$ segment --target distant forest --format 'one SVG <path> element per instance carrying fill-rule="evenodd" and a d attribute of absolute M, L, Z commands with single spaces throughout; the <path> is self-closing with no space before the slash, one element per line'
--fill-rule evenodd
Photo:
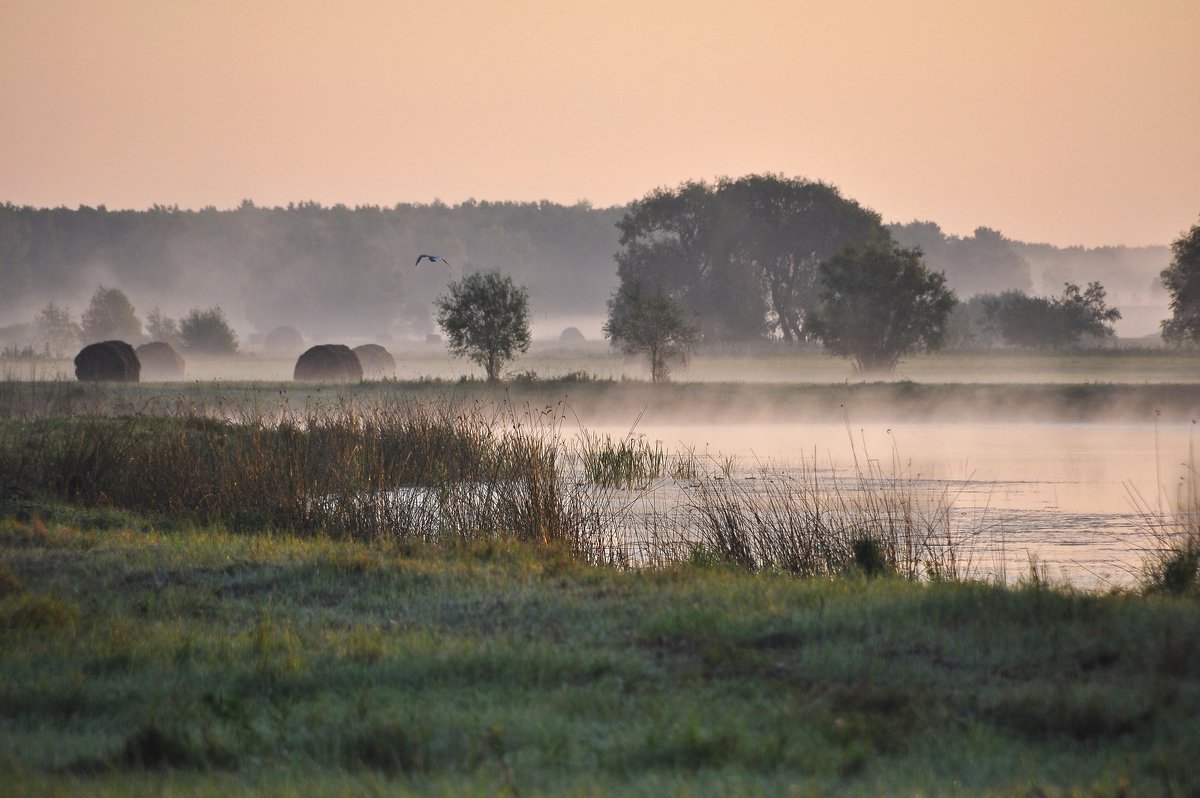
<path fill-rule="evenodd" d="M 143 320 L 154 307 L 175 318 L 195 307 L 220 306 L 243 335 L 261 334 L 283 324 L 295 327 L 311 340 L 420 338 L 433 331 L 432 302 L 451 278 L 481 269 L 500 269 L 528 287 L 535 325 L 558 332 L 554 325 L 580 324 L 597 334 L 610 296 L 617 286 L 618 223 L 626 209 L 548 203 L 482 202 L 354 208 L 306 203 L 263 209 L 247 201 L 235 210 L 155 208 L 145 211 L 109 211 L 104 208 L 44 209 L 0 204 L 0 337 L 14 342 L 48 301 L 80 313 L 100 284 L 121 289 L 130 297 Z M 1063 248 L 1012 241 L 984 227 L 968 237 L 947 236 L 934 222 L 889 225 L 889 231 L 902 246 L 921 246 L 929 268 L 944 272 L 960 298 L 1012 288 L 1034 293 L 1057 294 L 1065 282 L 1101 281 L 1125 318 L 1120 329 L 1130 335 L 1152 332 L 1166 315 L 1166 296 L 1157 275 L 1172 259 L 1168 247 Z M 439 264 L 413 264 L 420 253 L 440 254 L 450 262 L 452 271 Z"/>

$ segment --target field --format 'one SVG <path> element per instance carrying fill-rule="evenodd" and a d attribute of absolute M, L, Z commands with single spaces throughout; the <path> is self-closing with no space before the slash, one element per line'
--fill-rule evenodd
<path fill-rule="evenodd" d="M 890 418 L 1195 419 L 1200 413 L 1194 358 L 1145 352 L 1086 357 L 1080 382 L 753 381 L 752 375 L 818 363 L 807 357 L 742 363 L 740 381 L 648 383 L 607 379 L 604 358 L 541 354 L 536 371 L 498 387 L 448 374 L 348 387 L 249 381 L 252 358 L 219 364 L 223 380 L 120 386 L 23 379 L 12 367 L 0 385 L 0 790 L 4 795 L 749 794 L 1189 795 L 1200 791 L 1200 538 L 1194 515 L 1160 519 L 1160 544 L 1133 588 L 1099 592 L 1055 584 L 1035 560 L 1004 584 L 962 567 L 959 530 L 938 507 L 919 507 L 907 483 L 870 470 L 840 487 L 784 480 L 749 494 L 728 479 L 728 464 L 630 439 L 573 436 L 575 422 L 627 424 L 680 414 L 712 421 Z M 673 528 L 645 530 L 636 547 L 618 545 L 611 527 L 632 494 L 664 476 L 689 482 L 686 539 Z M 1044 361 L 948 357 L 926 366 L 931 374 L 996 364 L 1033 374 Z"/>
<path fill-rule="evenodd" d="M 891 380 L 927 383 L 989 383 L 1008 382 L 1070 384 L 1081 383 L 1200 383 L 1200 357 L 1196 352 L 1129 346 L 1069 353 L 992 351 L 948 352 L 911 356 L 901 363 Z M 800 352 L 785 348 L 757 347 L 746 351 L 725 349 L 700 351 L 686 367 L 674 367 L 671 376 L 675 382 L 830 384 L 860 381 L 847 362 L 815 350 Z M 648 380 L 648 370 L 643 362 L 614 353 L 604 341 L 573 343 L 537 341 L 529 351 L 508 365 L 508 375 L 535 375 L 543 379 L 560 379 L 567 375 L 585 375 L 606 379 Z M 203 381 L 290 381 L 295 360 L 252 353 L 232 358 L 189 358 L 189 378 Z M 482 371 L 465 360 L 450 358 L 441 344 L 401 343 L 387 346 L 397 359 L 397 380 L 451 380 L 482 376 Z M 70 360 L 0 360 L 0 374 L 17 380 L 75 378 Z"/>

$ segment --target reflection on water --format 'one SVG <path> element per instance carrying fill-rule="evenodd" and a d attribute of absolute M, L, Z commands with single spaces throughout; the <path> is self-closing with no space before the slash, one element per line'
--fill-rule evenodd
<path fill-rule="evenodd" d="M 733 479 L 748 480 L 763 470 L 785 473 L 799 466 L 826 479 L 853 477 L 857 473 L 875 472 L 904 479 L 907 488 L 930 497 L 951 496 L 957 522 L 983 531 L 973 560 L 984 572 L 1016 579 L 1028 571 L 1032 557 L 1045 566 L 1050 576 L 1081 586 L 1128 585 L 1135 581 L 1145 544 L 1144 519 L 1135 506 L 1138 499 L 1151 509 L 1169 512 L 1180 503 L 1192 472 L 1194 423 L 1075 423 L 899 424 L 892 427 L 800 423 L 788 424 L 639 426 L 635 433 L 675 450 L 688 450 L 718 465 L 733 457 Z M 590 431 L 621 437 L 628 429 L 597 427 Z"/>

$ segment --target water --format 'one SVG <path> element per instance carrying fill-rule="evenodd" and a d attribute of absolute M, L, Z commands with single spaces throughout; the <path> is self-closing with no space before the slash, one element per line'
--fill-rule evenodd
<path fill-rule="evenodd" d="M 1194 485 L 1194 423 L 1013 423 L 909 423 L 861 426 L 828 423 L 762 424 L 661 424 L 639 427 L 634 432 L 673 451 L 688 450 L 717 468 L 733 464 L 729 479 L 749 481 L 765 473 L 814 473 L 823 479 L 853 480 L 855 473 L 872 473 L 900 479 L 906 489 L 934 503 L 946 496 L 952 503 L 956 526 L 980 531 L 971 559 L 979 574 L 1015 579 L 1027 573 L 1034 562 L 1051 579 L 1091 588 L 1134 584 L 1148 544 L 1146 511 L 1168 513 L 1188 500 L 1187 490 Z M 620 437 L 630 433 L 627 428 L 593 427 L 592 432 Z M 672 490 L 659 484 L 655 492 Z"/>

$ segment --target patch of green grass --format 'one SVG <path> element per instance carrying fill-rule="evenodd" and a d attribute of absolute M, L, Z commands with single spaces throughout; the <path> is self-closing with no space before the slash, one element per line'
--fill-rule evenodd
<path fill-rule="evenodd" d="M 702 564 L 633 571 L 586 565 L 556 549 L 508 540 L 466 542 L 450 547 L 231 534 L 220 528 L 78 527 L 0 519 L 0 559 L 14 588 L 0 603 L 0 781 L 9 795 L 172 794 L 730 794 L 1190 794 L 1200 787 L 1200 617 L 1193 597 L 1084 594 L 1033 583 L 1015 588 L 968 582 L 921 583 L 895 578 L 800 579 Z"/>

